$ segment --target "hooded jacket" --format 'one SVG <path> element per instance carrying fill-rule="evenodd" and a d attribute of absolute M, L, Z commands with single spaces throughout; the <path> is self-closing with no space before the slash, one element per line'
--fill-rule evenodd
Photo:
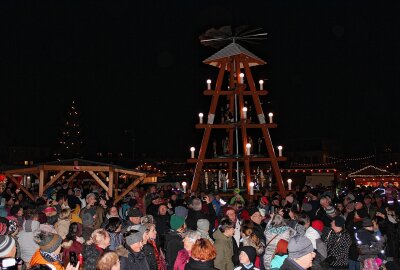
<path fill-rule="evenodd" d="M 214 233 L 213 236 L 215 240 L 215 241 L 214 245 L 216 249 L 217 255 L 214 262 L 214 267 L 220 270 L 230 270 L 234 269 L 234 266 L 232 261 L 233 251 L 233 243 L 231 237 L 228 237 L 223 234 L 218 228 Z"/>
<path fill-rule="evenodd" d="M 28 220 L 23 223 L 23 230 L 19 232 L 18 237 L 18 241 L 20 248 L 21 253 L 21 257 L 25 263 L 30 261 L 32 257 L 35 252 L 39 247 L 39 246 L 34 240 L 34 232 L 39 229 L 40 224 L 38 221 L 32 220 Z"/>

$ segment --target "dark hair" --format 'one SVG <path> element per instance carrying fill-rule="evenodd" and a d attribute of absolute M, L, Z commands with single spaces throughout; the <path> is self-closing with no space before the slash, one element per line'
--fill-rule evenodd
<path fill-rule="evenodd" d="M 108 223 L 105 227 L 106 231 L 110 232 L 111 233 L 115 232 L 121 224 L 121 220 L 117 217 L 112 217 L 108 219 Z"/>
<path fill-rule="evenodd" d="M 31 267 L 30 266 L 30 270 L 51 270 L 51 269 L 48 265 L 44 264 L 37 264 L 39 265 L 35 265 Z"/>
<path fill-rule="evenodd" d="M 61 199 L 66 200 L 66 197 L 64 193 L 57 193 L 56 196 L 56 201 L 60 201 Z"/>
<path fill-rule="evenodd" d="M 310 219 L 308 215 L 303 213 L 304 214 L 300 214 L 300 216 L 298 218 L 298 224 L 303 225 L 303 227 L 306 223 L 310 223 Z"/>
<path fill-rule="evenodd" d="M 78 232 L 78 223 L 74 222 L 72 223 L 71 223 L 69 227 L 69 231 L 67 235 L 66 236 L 66 240 L 70 241 L 71 239 L 72 241 L 76 240 L 76 239 Z"/>
<path fill-rule="evenodd" d="M 219 227 L 222 233 L 223 233 L 227 230 L 235 227 L 234 223 L 228 218 L 226 217 L 221 220 L 220 225 Z"/>

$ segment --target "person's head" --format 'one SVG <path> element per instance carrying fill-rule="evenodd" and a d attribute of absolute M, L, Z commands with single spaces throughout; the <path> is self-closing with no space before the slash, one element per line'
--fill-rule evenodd
<path fill-rule="evenodd" d="M 256 251 L 254 247 L 250 246 L 245 246 L 240 249 L 239 260 L 241 264 L 245 265 L 249 265 L 250 263 L 254 263 L 256 258 Z"/>
<path fill-rule="evenodd" d="M 185 233 L 185 236 L 183 240 L 185 251 L 186 249 L 189 253 L 191 251 L 192 247 L 196 241 L 197 240 L 201 238 L 201 234 L 199 232 L 195 231 L 192 231 L 190 230 Z"/>
<path fill-rule="evenodd" d="M 241 233 L 243 237 L 248 237 L 252 234 L 254 230 L 254 226 L 252 222 L 246 221 L 244 221 L 241 226 Z"/>
<path fill-rule="evenodd" d="M 310 227 L 311 224 L 309 216 L 306 214 L 300 214 L 298 219 L 298 223 L 301 225 L 303 225 L 306 229 Z"/>
<path fill-rule="evenodd" d="M 334 217 L 331 223 L 331 227 L 333 231 L 337 233 L 342 231 L 345 225 L 345 221 L 343 217 L 341 216 L 337 216 L 335 217 Z"/>
<path fill-rule="evenodd" d="M 137 230 L 129 230 L 129 231 L 125 233 L 125 237 L 126 245 L 134 252 L 140 252 L 143 247 L 143 232 L 141 232 Z"/>
<path fill-rule="evenodd" d="M 369 218 L 363 218 L 362 225 L 363 228 L 369 231 L 374 231 L 374 226 L 372 220 Z"/>
<path fill-rule="evenodd" d="M 94 242 L 92 243 L 103 249 L 106 249 L 110 244 L 110 237 L 108 233 L 105 229 L 95 229 L 91 235 L 91 240 Z"/>
<path fill-rule="evenodd" d="M 120 264 L 119 257 L 117 253 L 112 251 L 113 252 L 106 252 L 101 255 L 97 261 L 96 268 L 98 270 L 120 270 Z"/>
<path fill-rule="evenodd" d="M 152 185 L 149 187 L 149 192 L 152 193 L 156 193 L 156 186 Z"/>
<path fill-rule="evenodd" d="M 235 209 L 234 209 L 230 207 L 225 211 L 225 215 L 234 223 L 236 223 L 237 217 Z"/>
<path fill-rule="evenodd" d="M 191 252 L 191 257 L 196 260 L 204 261 L 208 261 L 213 260 L 216 258 L 216 250 L 214 246 L 209 240 L 204 238 L 201 238 L 197 240 L 196 241 L 192 247 Z"/>
<path fill-rule="evenodd" d="M 62 209 L 60 213 L 59 218 L 61 220 L 69 220 L 71 217 L 71 211 L 69 207 L 68 208 Z"/>
<path fill-rule="evenodd" d="M 342 202 L 338 202 L 336 205 L 336 209 L 341 213 L 343 213 L 344 209 L 344 204 Z"/>
<path fill-rule="evenodd" d="M 105 227 L 105 229 L 107 232 L 114 233 L 120 232 L 122 228 L 122 224 L 121 220 L 117 217 L 112 217 L 108 219 L 108 223 Z"/>
<path fill-rule="evenodd" d="M 19 205 L 15 205 L 11 207 L 10 211 L 10 215 L 18 217 L 22 217 L 23 215 L 23 208 Z"/>
<path fill-rule="evenodd" d="M 53 255 L 57 255 L 60 253 L 61 247 L 62 239 L 58 234 L 54 234 L 49 232 L 39 231 L 37 231 L 34 236 L 34 241 L 38 244 L 40 249 L 45 252 L 55 254 Z"/>
<path fill-rule="evenodd" d="M 298 264 L 304 269 L 308 269 L 312 266 L 312 262 L 316 254 L 314 252 L 313 246 L 311 240 L 304 236 L 295 236 L 289 240 L 288 247 L 288 257 L 295 261 Z"/>
<path fill-rule="evenodd" d="M 228 218 L 223 218 L 221 221 L 220 226 L 220 230 L 224 235 L 228 237 L 232 237 L 234 235 L 235 231 L 235 224 Z"/>
<path fill-rule="evenodd" d="M 135 225 L 141 224 L 141 219 L 142 215 L 141 211 L 137 208 L 130 208 L 127 213 L 127 217 L 128 217 L 130 222 Z"/>
<path fill-rule="evenodd" d="M 155 224 L 151 223 L 145 223 L 147 224 L 143 224 L 145 225 L 148 239 L 153 240 L 155 240 L 157 236 L 157 233 Z"/>
<path fill-rule="evenodd" d="M 97 200 L 96 199 L 96 195 L 93 193 L 89 193 L 86 197 L 87 206 L 94 206 Z"/>
<path fill-rule="evenodd" d="M 118 208 L 115 206 L 111 206 L 109 210 L 110 217 L 111 216 L 116 217 L 120 216 L 118 214 Z"/>
<path fill-rule="evenodd" d="M 324 208 L 326 208 L 330 205 L 331 201 L 330 197 L 328 196 L 322 196 L 320 200 L 320 205 Z"/>
<path fill-rule="evenodd" d="M 15 257 L 16 251 L 16 244 L 15 239 L 7 235 L 0 235 L 0 258 L 4 258 Z"/>
<path fill-rule="evenodd" d="M 263 217 L 260 212 L 258 208 L 253 208 L 248 210 L 250 217 L 251 221 L 258 225 L 262 223 L 263 219 Z"/>
<path fill-rule="evenodd" d="M 159 215 L 166 215 L 168 210 L 167 206 L 163 204 L 159 205 L 158 211 Z"/>
<path fill-rule="evenodd" d="M 192 209 L 195 211 L 201 211 L 202 207 L 202 203 L 200 199 L 196 198 L 194 200 L 193 198 L 192 205 Z"/>
<path fill-rule="evenodd" d="M 74 195 L 74 192 L 72 188 L 69 188 L 67 192 L 68 196 L 70 196 Z"/>
<path fill-rule="evenodd" d="M 80 232 L 78 223 L 74 222 L 72 223 L 71 223 L 69 227 L 69 231 L 66 237 L 67 240 L 72 240 L 72 241 L 76 240 L 76 237 L 80 237 L 81 236 L 81 232 Z"/>
<path fill-rule="evenodd" d="M 75 188 L 74 191 L 75 196 L 79 198 L 81 198 L 82 193 L 81 195 L 81 189 L 77 188 Z"/>
<path fill-rule="evenodd" d="M 367 195 L 364 197 L 364 201 L 365 205 L 370 205 L 372 201 L 372 196 L 371 195 Z"/>
<path fill-rule="evenodd" d="M 170 225 L 172 230 L 179 231 L 183 231 L 185 228 L 185 218 L 180 216 L 178 216 L 174 214 L 175 215 L 171 215 L 170 220 Z"/>
<path fill-rule="evenodd" d="M 290 209 L 289 212 L 289 216 L 291 220 L 298 220 L 299 212 L 293 209 Z"/>
<path fill-rule="evenodd" d="M 285 226 L 286 224 L 282 216 L 278 214 L 275 214 L 272 219 L 270 225 L 273 227 L 278 227 Z"/>
<path fill-rule="evenodd" d="M 18 193 L 17 197 L 20 202 L 22 202 L 23 201 L 25 197 L 23 193 L 21 192 L 19 193 Z"/>

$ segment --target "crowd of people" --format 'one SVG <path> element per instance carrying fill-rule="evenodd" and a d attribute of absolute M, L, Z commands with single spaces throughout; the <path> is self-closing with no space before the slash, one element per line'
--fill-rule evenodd
<path fill-rule="evenodd" d="M 10 183 L 1 195 L 0 218 L 0 269 L 46 269 L 67 270 L 82 269 L 117 270 L 121 269 L 144 270 L 194 270 L 207 269 L 230 270 L 263 269 L 267 270 L 336 269 L 360 270 L 365 269 L 400 269 L 398 265 L 400 254 L 400 199 L 397 188 L 390 184 L 378 187 L 359 187 L 351 190 L 305 186 L 285 195 L 265 190 L 257 198 L 244 196 L 239 189 L 235 189 L 233 195 L 227 199 L 217 192 L 198 192 L 186 193 L 167 184 L 158 189 L 154 186 L 136 188 L 117 203 L 95 184 L 86 183 L 71 187 L 67 184 L 60 185 L 48 191 L 46 195 L 32 202 Z"/>

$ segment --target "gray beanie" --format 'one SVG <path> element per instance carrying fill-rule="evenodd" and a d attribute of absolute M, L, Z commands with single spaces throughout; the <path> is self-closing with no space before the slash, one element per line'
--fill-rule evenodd
<path fill-rule="evenodd" d="M 206 219 L 199 219 L 197 222 L 197 229 L 203 231 L 208 232 L 209 230 L 210 224 L 208 220 Z"/>
<path fill-rule="evenodd" d="M 314 249 L 312 243 L 307 237 L 303 236 L 295 236 L 289 240 L 288 247 L 288 254 L 289 258 L 296 259 L 297 259 L 306 255 L 314 251 Z"/>
<path fill-rule="evenodd" d="M 132 232 L 131 234 L 126 237 L 126 243 L 129 247 L 130 246 L 134 244 L 143 240 L 143 233 L 139 231 L 135 231 L 137 232 Z"/>
<path fill-rule="evenodd" d="M 185 207 L 181 206 L 177 206 L 176 208 L 175 206 L 175 215 L 178 216 L 186 218 L 188 214 L 188 209 Z"/>

